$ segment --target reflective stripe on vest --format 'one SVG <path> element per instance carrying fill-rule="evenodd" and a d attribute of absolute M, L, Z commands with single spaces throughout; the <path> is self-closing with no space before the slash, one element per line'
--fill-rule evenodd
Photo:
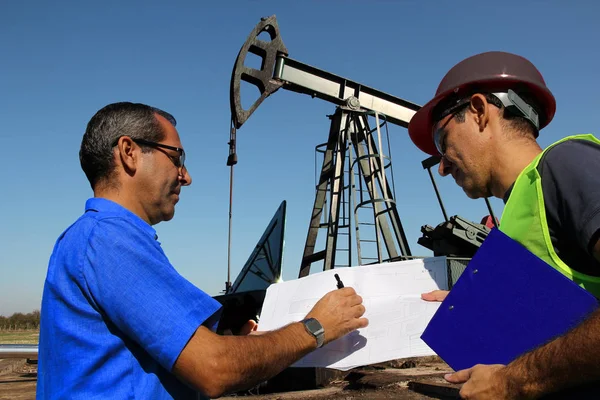
<path fill-rule="evenodd" d="M 500 226 L 500 230 L 523 245 L 529 250 L 560 272 L 600 299 L 600 277 L 594 277 L 575 271 L 563 262 L 556 253 L 552 244 L 548 227 L 546 216 L 541 179 L 537 167 L 544 154 L 554 146 L 568 140 L 588 140 L 600 145 L 600 140 L 589 134 L 568 136 L 567 137 L 551 145 L 541 153 L 519 174 L 503 211 Z"/>

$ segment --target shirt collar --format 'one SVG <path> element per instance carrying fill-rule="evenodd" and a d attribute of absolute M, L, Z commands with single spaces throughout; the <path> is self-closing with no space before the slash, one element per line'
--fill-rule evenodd
<path fill-rule="evenodd" d="M 91 198 L 86 201 L 85 208 L 85 212 L 91 211 L 112 213 L 128 219 L 135 225 L 149 234 L 153 238 L 157 241 L 158 237 L 156 231 L 152 226 L 135 214 L 121 205 L 105 198 Z"/>

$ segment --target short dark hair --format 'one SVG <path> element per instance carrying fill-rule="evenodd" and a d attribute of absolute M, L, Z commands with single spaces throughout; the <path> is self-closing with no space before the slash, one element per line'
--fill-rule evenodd
<path fill-rule="evenodd" d="M 81 143 L 79 155 L 81 166 L 93 190 L 98 183 L 109 178 L 114 170 L 115 164 L 113 154 L 113 148 L 117 140 L 123 136 L 128 136 L 134 139 L 144 139 L 150 141 L 160 141 L 165 138 L 155 114 L 163 116 L 175 127 L 176 121 L 172 115 L 160 109 L 143 104 L 127 102 L 118 102 L 106 106 L 99 110 L 89 121 Z M 148 148 L 142 148 L 144 152 L 151 150 Z"/>

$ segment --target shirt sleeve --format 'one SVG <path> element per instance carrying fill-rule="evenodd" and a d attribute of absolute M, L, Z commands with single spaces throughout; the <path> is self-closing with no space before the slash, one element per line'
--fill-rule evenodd
<path fill-rule="evenodd" d="M 575 238 L 581 249 L 591 255 L 593 246 L 598 238 L 600 231 L 600 145 L 584 140 L 570 140 L 557 145 L 548 151 L 543 162 L 544 173 L 543 184 L 545 193 L 552 193 L 545 200 L 551 208 L 557 210 L 558 222 L 566 237 Z"/>
<path fill-rule="evenodd" d="M 215 314 L 221 307 L 220 303 L 182 277 L 170 263 L 158 243 L 144 231 L 121 218 L 111 218 L 98 221 L 88 240 L 88 248 L 83 267 L 83 274 L 93 301 L 103 315 L 129 338 L 146 350 L 162 366 L 170 372 L 180 353 L 199 326 L 205 322 L 212 324 L 216 321 Z"/>

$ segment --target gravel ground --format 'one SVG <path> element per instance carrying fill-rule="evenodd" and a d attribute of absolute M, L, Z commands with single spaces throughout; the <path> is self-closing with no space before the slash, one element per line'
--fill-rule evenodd
<path fill-rule="evenodd" d="M 0 360 L 0 400 L 35 400 L 35 393 L 37 373 L 37 366 L 27 364 L 25 360 L 10 359 Z"/>

